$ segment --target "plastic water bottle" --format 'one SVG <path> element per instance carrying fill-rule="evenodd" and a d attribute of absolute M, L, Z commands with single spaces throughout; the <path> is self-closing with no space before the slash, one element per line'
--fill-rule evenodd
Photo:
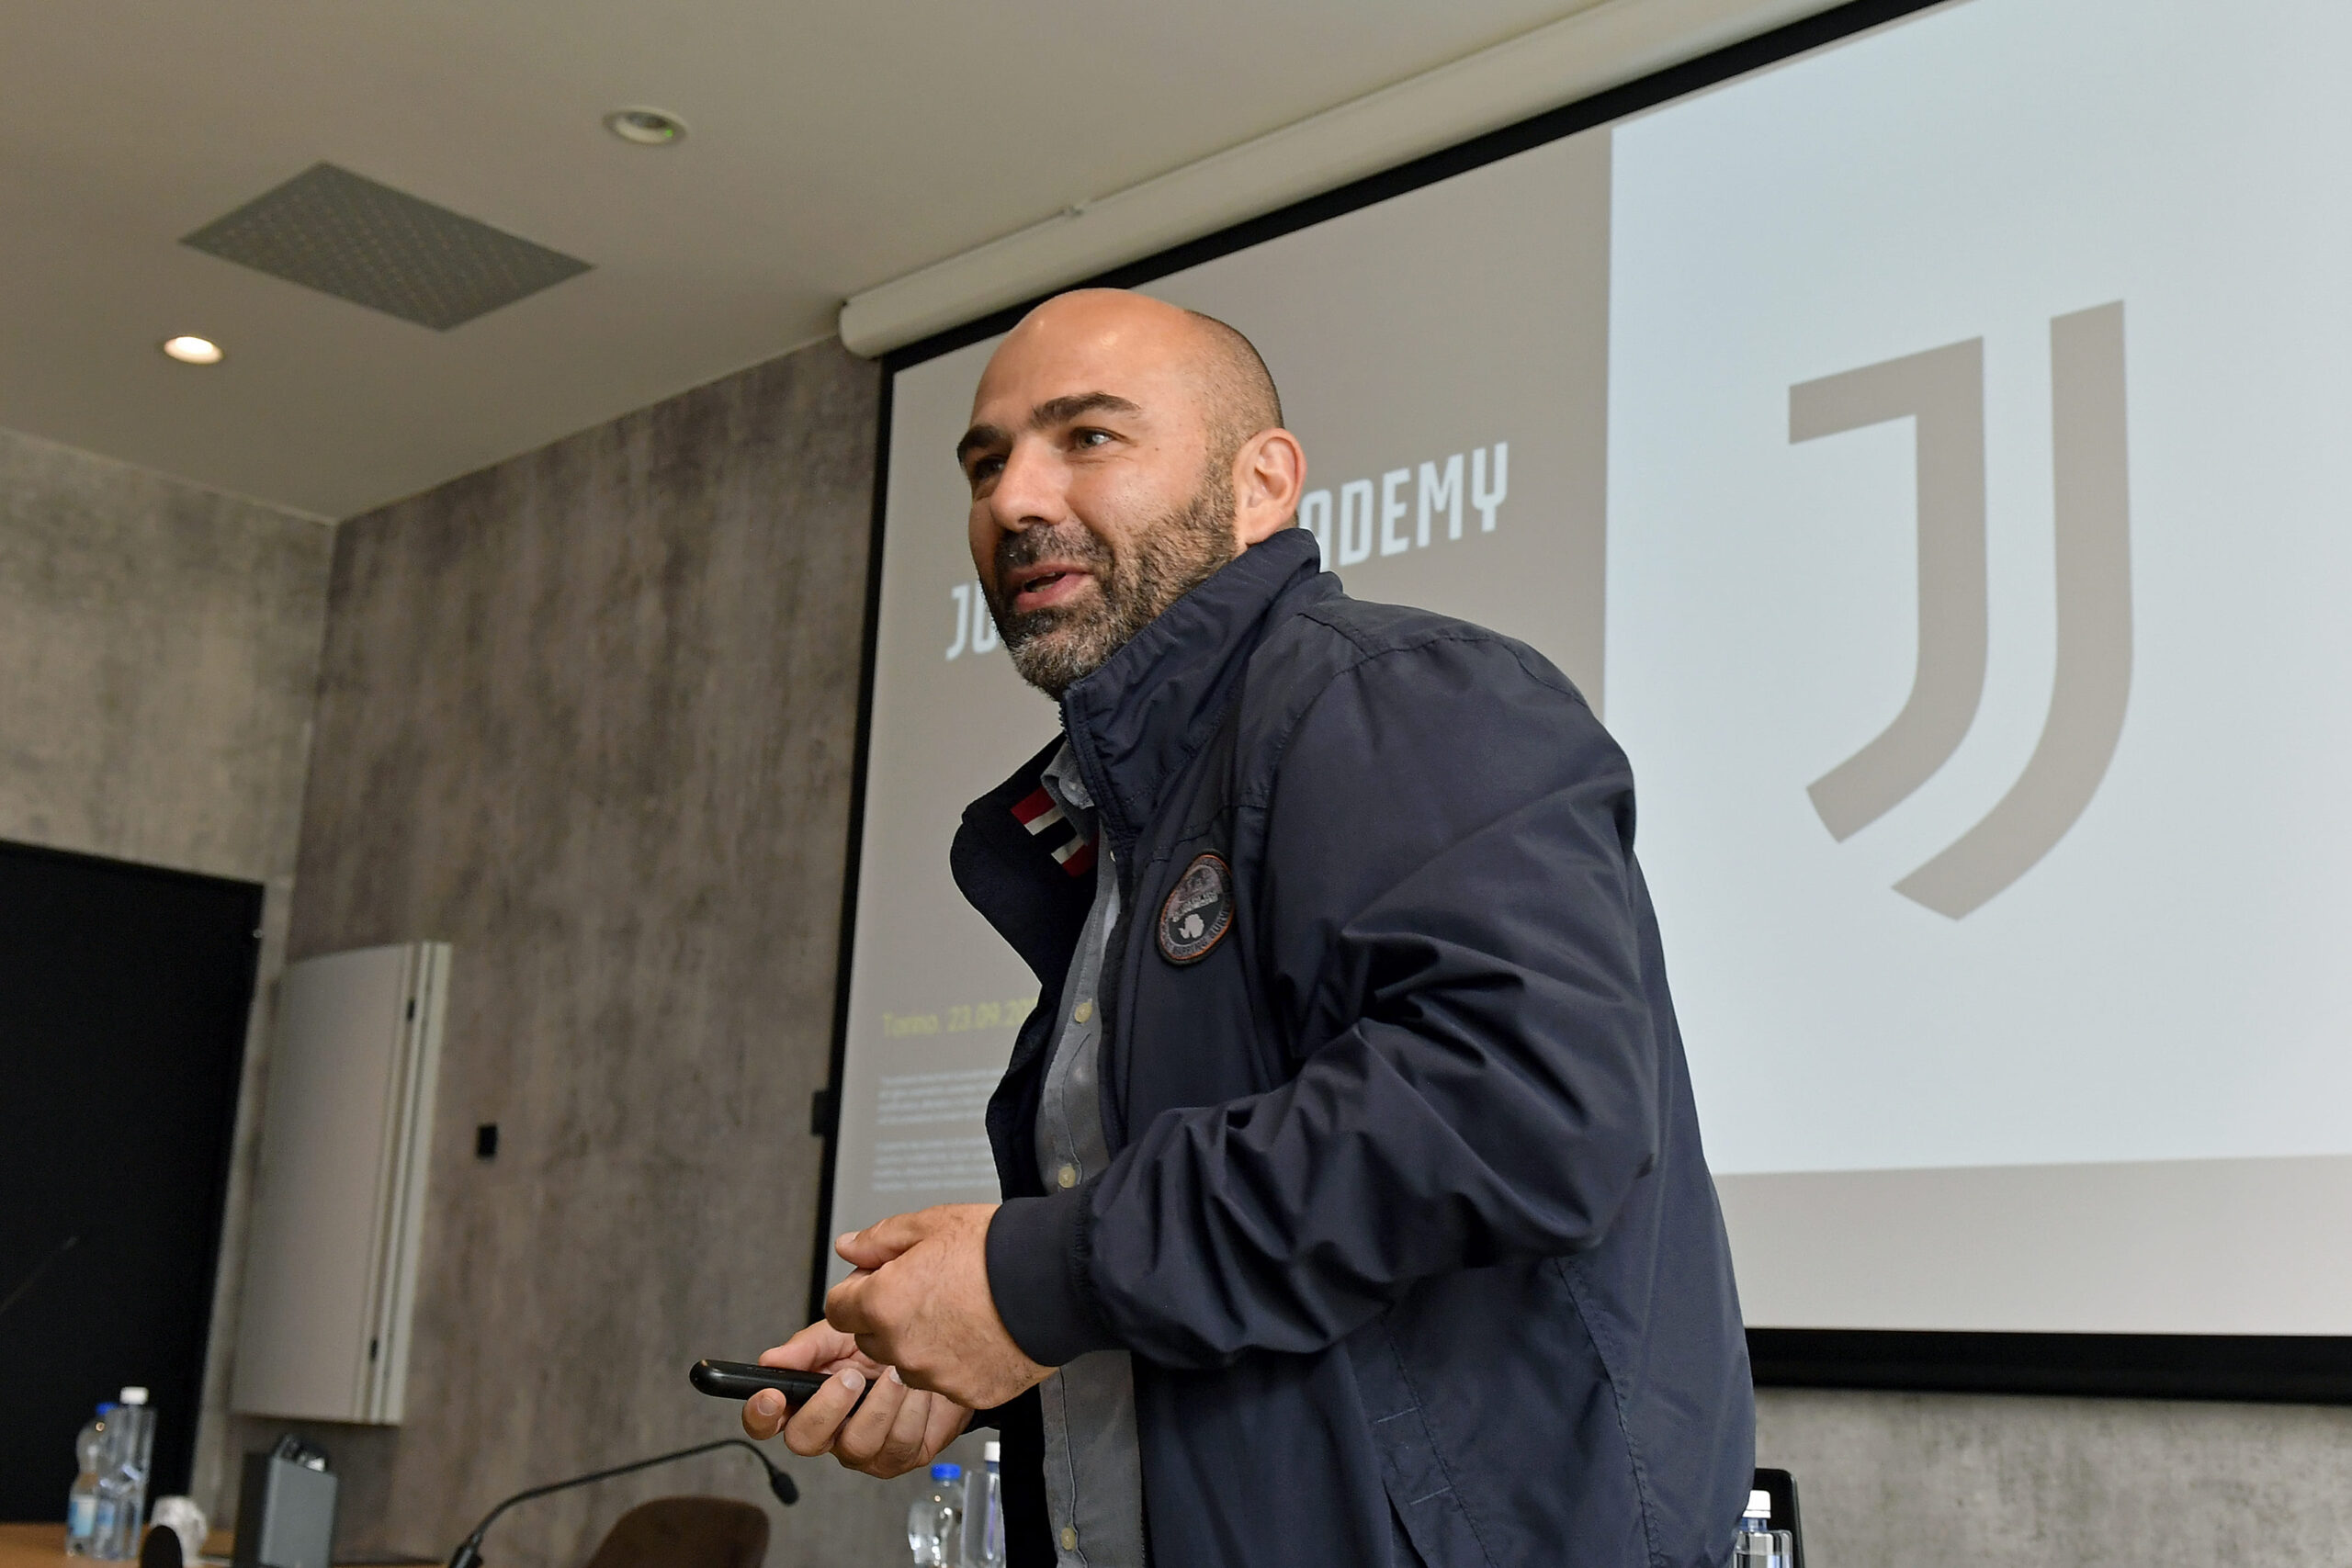
<path fill-rule="evenodd" d="M 962 1552 L 958 1568 L 1003 1568 L 1006 1560 L 1000 1471 L 1001 1444 L 990 1441 L 984 1446 L 984 1469 L 973 1471 L 967 1479 L 962 1521 Z"/>
<path fill-rule="evenodd" d="M 932 1489 L 928 1496 L 910 1506 L 908 1517 L 908 1538 L 916 1568 L 958 1568 L 961 1512 L 961 1466 L 942 1462 L 931 1466 Z"/>
<path fill-rule="evenodd" d="M 1770 1494 L 1765 1490 L 1751 1491 L 1739 1529 L 1734 1559 L 1734 1568 L 1793 1568 L 1793 1538 L 1792 1532 L 1770 1529 Z"/>
<path fill-rule="evenodd" d="M 101 1560 L 136 1559 L 140 1554 L 153 1437 L 154 1411 L 147 1404 L 148 1392 L 143 1386 L 123 1388 L 119 1404 L 109 1416 L 106 1459 L 98 1480 L 98 1525 L 91 1555 Z"/>
<path fill-rule="evenodd" d="M 72 1556 L 94 1556 L 99 1531 L 100 1481 L 107 1465 L 109 1442 L 108 1417 L 115 1406 L 112 1402 L 99 1403 L 94 1418 L 80 1430 L 75 1444 L 77 1476 L 69 1493 L 66 1551 Z"/>

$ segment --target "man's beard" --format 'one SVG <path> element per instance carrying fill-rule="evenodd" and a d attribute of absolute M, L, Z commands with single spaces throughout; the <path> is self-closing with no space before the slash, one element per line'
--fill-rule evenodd
<path fill-rule="evenodd" d="M 990 595 L 989 607 L 1009 654 L 1023 680 L 1057 700 L 1071 684 L 1091 673 L 1173 603 L 1236 557 L 1235 501 L 1222 466 L 1214 468 L 1190 503 L 1136 534 L 1132 554 L 1122 558 L 1081 523 L 1001 537 L 994 559 L 999 593 Z M 1083 565 L 1093 577 L 1101 596 L 1093 602 L 1008 614 L 1001 596 L 1016 570 L 1050 557 Z"/>

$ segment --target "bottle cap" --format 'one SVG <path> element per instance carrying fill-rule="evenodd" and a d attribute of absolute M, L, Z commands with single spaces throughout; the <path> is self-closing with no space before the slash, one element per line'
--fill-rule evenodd
<path fill-rule="evenodd" d="M 935 1482 L 950 1482 L 959 1479 L 962 1473 L 960 1465 L 954 1463 L 939 1462 L 932 1465 L 930 1471 L 931 1478 Z"/>
<path fill-rule="evenodd" d="M 993 1441 L 984 1444 L 984 1461 L 991 1463 L 999 1462 L 1001 1456 L 1001 1443 Z"/>
<path fill-rule="evenodd" d="M 111 1412 L 116 1406 L 115 1402 L 99 1402 L 96 1408 L 97 1416 L 102 1418 Z"/>
<path fill-rule="evenodd" d="M 142 1406 L 148 1403 L 148 1391 L 145 1387 L 133 1386 L 122 1388 L 119 1397 L 120 1403 L 126 1405 Z"/>
<path fill-rule="evenodd" d="M 1746 1517 L 1769 1518 L 1771 1512 L 1771 1499 L 1768 1490 L 1752 1490 L 1749 1495 L 1745 1513 Z"/>

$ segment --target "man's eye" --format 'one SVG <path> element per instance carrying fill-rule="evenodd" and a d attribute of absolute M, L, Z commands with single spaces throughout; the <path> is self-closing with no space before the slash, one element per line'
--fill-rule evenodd
<path fill-rule="evenodd" d="M 969 468 L 969 480 L 976 484 L 987 479 L 992 478 L 1002 468 L 1002 459 L 995 457 L 983 457 L 974 460 Z"/>
<path fill-rule="evenodd" d="M 1073 444 L 1081 447 L 1108 443 L 1112 438 L 1109 432 L 1091 429 L 1076 432 L 1073 437 Z"/>

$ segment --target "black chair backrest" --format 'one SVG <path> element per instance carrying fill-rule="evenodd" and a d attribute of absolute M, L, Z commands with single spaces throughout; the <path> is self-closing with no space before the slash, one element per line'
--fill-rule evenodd
<path fill-rule="evenodd" d="M 761 1568 L 769 1539 L 769 1521 L 763 1508 L 739 1500 L 704 1496 L 673 1496 L 654 1499 L 631 1508 L 614 1524 L 590 1560 L 588 1568 Z"/>
<path fill-rule="evenodd" d="M 167 1526 L 157 1525 L 148 1528 L 138 1561 L 142 1568 L 186 1568 L 183 1544 L 176 1531 Z"/>

